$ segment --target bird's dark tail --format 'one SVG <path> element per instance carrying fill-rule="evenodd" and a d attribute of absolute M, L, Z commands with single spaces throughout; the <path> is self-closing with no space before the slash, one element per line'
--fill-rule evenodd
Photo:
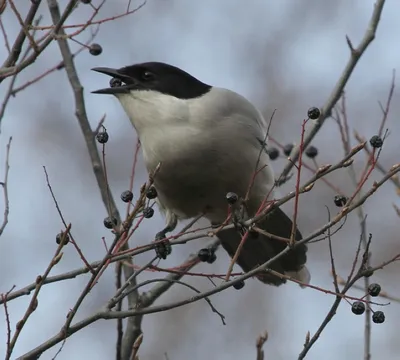
<path fill-rule="evenodd" d="M 262 234 L 252 232 L 247 238 L 237 260 L 237 264 L 246 272 L 247 272 L 266 262 L 286 248 L 286 242 L 270 238 Z M 307 249 L 307 245 L 299 245 L 271 264 L 270 269 L 289 276 L 304 283 L 309 283 L 310 279 L 310 274 L 305 266 Z M 277 208 L 267 215 L 266 219 L 256 225 L 271 234 L 287 239 L 291 237 L 292 221 L 281 209 Z M 243 237 L 237 229 L 222 229 L 217 235 L 221 242 L 222 247 L 233 257 Z M 274 275 L 268 272 L 257 274 L 257 278 L 264 283 L 278 286 L 286 282 L 286 279 Z M 297 229 L 296 234 L 296 241 L 303 239 L 301 234 Z"/>

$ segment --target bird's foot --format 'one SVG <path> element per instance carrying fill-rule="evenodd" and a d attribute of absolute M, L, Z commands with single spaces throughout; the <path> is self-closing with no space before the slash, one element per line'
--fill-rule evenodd
<path fill-rule="evenodd" d="M 165 232 L 164 230 L 157 233 L 155 239 L 157 242 L 155 245 L 155 251 L 157 256 L 162 259 L 166 259 L 169 254 L 170 256 L 172 249 L 172 248 L 169 240 L 166 239 L 166 230 Z"/>

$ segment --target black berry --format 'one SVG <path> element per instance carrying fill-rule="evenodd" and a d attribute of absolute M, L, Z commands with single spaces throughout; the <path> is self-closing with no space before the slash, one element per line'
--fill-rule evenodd
<path fill-rule="evenodd" d="M 60 244 L 62 239 L 64 235 L 62 232 L 60 234 L 59 232 L 56 236 L 56 243 L 59 244 Z M 69 236 L 70 235 L 66 234 L 65 244 L 67 244 L 69 241 Z"/>
<path fill-rule="evenodd" d="M 275 147 L 270 147 L 272 148 L 268 148 L 267 151 L 268 154 L 270 159 L 273 160 L 277 159 L 279 156 L 279 150 Z"/>
<path fill-rule="evenodd" d="M 290 156 L 291 153 L 294 147 L 294 145 L 292 144 L 288 144 L 283 147 L 283 151 L 286 156 Z"/>
<path fill-rule="evenodd" d="M 379 324 L 384 322 L 385 320 L 385 316 L 383 312 L 381 311 L 377 311 L 373 313 L 372 317 L 372 321 L 375 323 Z"/>
<path fill-rule="evenodd" d="M 208 248 L 204 248 L 200 250 L 199 249 L 198 256 L 199 260 L 203 262 L 212 263 L 216 260 L 216 256 L 214 250 Z"/>
<path fill-rule="evenodd" d="M 84 4 L 90 4 L 91 2 L 91 0 L 79 0 Z"/>
<path fill-rule="evenodd" d="M 120 195 L 122 201 L 127 203 L 131 201 L 132 201 L 133 197 L 133 193 L 129 190 L 127 190 L 123 192 L 122 191 L 121 196 Z"/>
<path fill-rule="evenodd" d="M 104 226 L 109 229 L 111 229 L 115 226 L 117 225 L 117 219 L 114 217 L 106 217 L 103 221 Z"/>
<path fill-rule="evenodd" d="M 371 146 L 374 148 L 378 148 L 382 147 L 383 143 L 383 139 L 377 135 L 373 136 L 372 136 L 369 142 L 370 142 Z"/>
<path fill-rule="evenodd" d="M 151 218 L 154 214 L 154 209 L 150 207 L 148 207 L 143 209 L 143 214 L 144 218 Z"/>
<path fill-rule="evenodd" d="M 365 311 L 365 304 L 363 302 L 359 301 L 355 301 L 352 305 L 352 311 L 354 314 L 359 315 L 363 314 Z"/>
<path fill-rule="evenodd" d="M 122 81 L 120 79 L 116 78 L 111 78 L 109 82 L 110 87 L 118 87 L 122 85 Z"/>
<path fill-rule="evenodd" d="M 242 289 L 245 285 L 245 282 L 242 280 L 238 282 L 233 285 L 233 288 L 237 290 L 238 290 Z"/>
<path fill-rule="evenodd" d="M 343 195 L 336 195 L 334 198 L 334 202 L 336 206 L 341 207 L 345 206 L 345 205 L 347 202 L 347 198 Z"/>
<path fill-rule="evenodd" d="M 99 143 L 103 144 L 107 143 L 107 142 L 109 138 L 109 136 L 107 132 L 105 131 L 101 131 L 97 133 L 96 138 L 96 139 Z"/>
<path fill-rule="evenodd" d="M 232 192 L 228 192 L 226 195 L 226 201 L 231 205 L 235 204 L 238 200 L 238 196 L 237 194 Z"/>
<path fill-rule="evenodd" d="M 146 197 L 149 199 L 153 199 L 157 197 L 157 191 L 155 187 L 153 186 L 152 186 L 148 188 L 146 192 Z"/>
<path fill-rule="evenodd" d="M 309 119 L 315 120 L 319 118 L 321 114 L 319 109 L 315 107 L 311 107 L 311 109 L 310 107 L 307 114 Z"/>
<path fill-rule="evenodd" d="M 376 283 L 373 283 L 368 286 L 368 294 L 373 297 L 375 297 L 379 295 L 381 290 L 381 286 L 380 285 Z"/>
<path fill-rule="evenodd" d="M 313 158 L 315 158 L 318 154 L 318 150 L 317 148 L 313 146 L 309 146 L 306 150 L 305 152 L 306 156 L 307 156 L 312 159 Z"/>
<path fill-rule="evenodd" d="M 155 251 L 157 256 L 162 259 L 166 259 L 169 254 L 171 254 L 172 248 L 170 242 L 167 240 L 163 240 L 163 241 L 156 244 L 155 247 Z"/>
<path fill-rule="evenodd" d="M 103 50 L 102 49 L 101 45 L 97 44 L 98 43 L 94 43 L 90 45 L 89 50 L 90 54 L 94 56 L 97 56 L 101 54 Z"/>

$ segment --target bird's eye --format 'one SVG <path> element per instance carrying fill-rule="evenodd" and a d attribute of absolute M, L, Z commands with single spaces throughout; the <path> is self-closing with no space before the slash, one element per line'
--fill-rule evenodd
<path fill-rule="evenodd" d="M 146 71 L 142 73 L 142 79 L 145 80 L 150 80 L 154 78 L 154 74 L 148 71 Z"/>

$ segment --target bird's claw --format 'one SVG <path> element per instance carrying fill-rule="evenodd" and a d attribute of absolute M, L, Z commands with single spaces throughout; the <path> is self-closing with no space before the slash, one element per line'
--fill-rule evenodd
<path fill-rule="evenodd" d="M 157 256 L 162 259 L 166 259 L 169 254 L 170 256 L 172 249 L 171 245 L 169 241 L 170 240 L 165 239 L 155 244 L 155 251 Z"/>
<path fill-rule="evenodd" d="M 155 240 L 158 242 L 155 245 L 155 251 L 157 256 L 162 259 L 166 259 L 169 254 L 170 256 L 172 249 L 171 245 L 169 241 L 170 240 L 165 239 L 166 235 L 166 231 L 161 231 L 156 234 Z"/>

